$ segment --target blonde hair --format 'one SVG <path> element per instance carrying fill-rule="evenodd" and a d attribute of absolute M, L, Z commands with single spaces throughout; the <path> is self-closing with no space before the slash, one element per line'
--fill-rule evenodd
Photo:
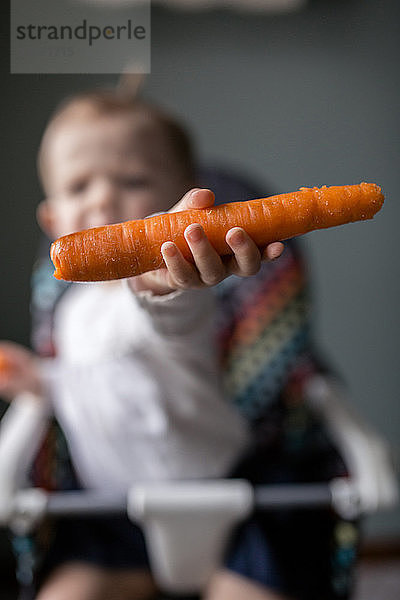
<path fill-rule="evenodd" d="M 137 99 L 130 94 L 126 94 L 123 90 L 102 89 L 84 92 L 67 98 L 60 104 L 51 117 L 44 132 L 38 154 L 38 173 L 43 184 L 46 179 L 47 151 L 48 139 L 58 126 L 69 119 L 80 118 L 93 118 L 125 114 L 129 116 L 140 116 L 147 122 L 147 126 L 157 130 L 158 135 L 163 136 L 169 147 L 178 167 L 185 179 L 191 182 L 195 181 L 195 165 L 193 149 L 191 139 L 184 126 L 174 117 L 159 107 L 149 102 Z"/>

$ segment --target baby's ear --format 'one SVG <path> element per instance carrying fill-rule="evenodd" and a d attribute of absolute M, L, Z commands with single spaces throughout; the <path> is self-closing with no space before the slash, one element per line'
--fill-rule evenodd
<path fill-rule="evenodd" d="M 36 210 L 36 218 L 39 225 L 42 230 L 50 239 L 54 238 L 54 231 L 53 210 L 51 204 L 48 199 L 44 199 L 46 200 L 41 201 Z"/>

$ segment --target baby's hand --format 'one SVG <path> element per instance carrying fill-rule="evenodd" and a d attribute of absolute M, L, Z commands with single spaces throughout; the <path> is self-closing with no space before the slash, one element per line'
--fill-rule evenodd
<path fill-rule="evenodd" d="M 244 230 L 238 227 L 229 230 L 226 235 L 226 241 L 232 250 L 233 256 L 220 257 L 208 240 L 200 224 L 192 224 L 186 228 L 184 235 L 194 258 L 194 264 L 185 259 L 176 245 L 170 241 L 165 242 L 160 249 L 167 267 L 138 276 L 131 279 L 131 284 L 134 290 L 150 290 L 157 294 L 165 294 L 177 289 L 197 288 L 216 285 L 228 276 L 232 274 L 245 277 L 255 275 L 260 268 L 262 262 L 278 258 L 282 253 L 284 247 L 282 243 L 277 242 L 270 244 L 261 252 Z M 193 189 L 186 194 L 177 205 L 172 208 L 170 212 L 176 212 L 187 209 L 205 209 L 214 205 L 214 194 L 208 189 Z"/>
<path fill-rule="evenodd" d="M 31 392 L 36 395 L 40 395 L 42 391 L 41 383 L 37 361 L 38 360 L 34 353 L 23 347 L 12 342 L 2 341 L 0 344 L 0 396 L 5 400 L 10 401 L 18 394 L 24 392 Z"/>

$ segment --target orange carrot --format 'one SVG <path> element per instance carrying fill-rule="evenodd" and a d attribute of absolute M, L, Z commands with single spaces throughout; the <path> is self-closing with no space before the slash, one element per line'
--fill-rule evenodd
<path fill-rule="evenodd" d="M 14 367 L 10 359 L 0 350 L 0 376 L 6 376 L 10 374 Z"/>
<path fill-rule="evenodd" d="M 192 222 L 201 224 L 210 242 L 221 256 L 233 253 L 225 240 L 226 232 L 234 226 L 242 227 L 260 248 L 274 241 L 284 240 L 313 230 L 331 227 L 360 220 L 370 219 L 382 206 L 384 198 L 380 188 L 375 184 L 362 183 L 358 185 L 304 188 L 296 192 L 242 202 L 231 203 L 204 209 L 196 209 L 158 215 L 144 219 L 98 227 L 71 234 L 58 239 L 51 246 L 51 257 L 56 269 L 54 274 L 56 278 L 74 281 L 93 281 L 117 279 L 133 276 L 162 267 L 164 264 L 160 249 L 164 241 L 174 241 L 185 257 L 193 261 L 192 255 L 184 237 L 184 231 Z"/>

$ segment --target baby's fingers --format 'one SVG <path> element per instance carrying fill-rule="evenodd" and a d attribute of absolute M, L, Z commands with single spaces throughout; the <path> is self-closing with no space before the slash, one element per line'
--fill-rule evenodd
<path fill-rule="evenodd" d="M 280 257 L 283 252 L 284 248 L 284 244 L 281 242 L 274 242 L 270 244 L 263 250 L 262 255 L 262 260 L 265 261 L 269 261 L 274 260 Z"/>
<path fill-rule="evenodd" d="M 189 226 L 185 231 L 185 237 L 193 256 L 199 275 L 201 282 L 208 286 L 217 285 L 226 275 L 226 271 L 220 257 L 210 243 L 201 226 L 195 223 Z"/>
<path fill-rule="evenodd" d="M 226 238 L 227 243 L 233 251 L 234 255 L 229 261 L 227 266 L 231 273 L 245 277 L 254 275 L 259 271 L 261 264 L 261 254 L 257 246 L 246 232 L 242 228 L 236 227 L 228 231 Z"/>
<path fill-rule="evenodd" d="M 162 244 L 161 251 L 167 270 L 167 280 L 169 287 L 177 289 L 183 289 L 197 287 L 201 286 L 201 282 L 198 274 L 194 266 L 187 261 L 185 259 L 177 246 L 172 242 L 169 241 Z"/>

